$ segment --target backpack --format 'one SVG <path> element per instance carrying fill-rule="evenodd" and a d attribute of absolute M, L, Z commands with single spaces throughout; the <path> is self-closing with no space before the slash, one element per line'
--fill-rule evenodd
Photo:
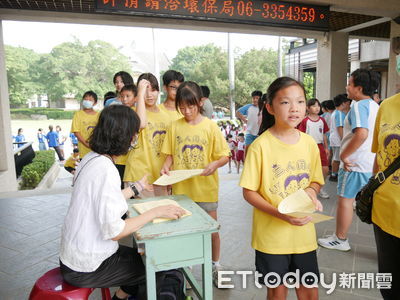
<path fill-rule="evenodd" d="M 184 291 L 184 276 L 181 270 L 174 269 L 168 271 L 162 272 L 162 276 L 160 290 L 157 297 L 157 300 L 185 300 L 186 298 Z"/>
<path fill-rule="evenodd" d="M 184 290 L 184 275 L 180 269 L 172 269 L 172 270 L 157 272 L 156 275 L 157 297 L 157 300 L 185 300 L 186 296 Z M 147 296 L 146 285 L 144 284 L 139 285 L 137 294 L 133 296 L 135 300 L 146 300 Z"/>

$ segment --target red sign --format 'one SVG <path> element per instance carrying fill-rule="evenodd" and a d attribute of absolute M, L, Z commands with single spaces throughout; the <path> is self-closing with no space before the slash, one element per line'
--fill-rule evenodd
<path fill-rule="evenodd" d="M 96 0 L 96 12 L 114 13 L 173 18 L 196 19 L 201 20 L 252 24 L 276 26 L 309 29 L 325 31 L 329 30 L 329 7 L 313 5 L 283 2 L 284 1 L 252 0 Z"/>

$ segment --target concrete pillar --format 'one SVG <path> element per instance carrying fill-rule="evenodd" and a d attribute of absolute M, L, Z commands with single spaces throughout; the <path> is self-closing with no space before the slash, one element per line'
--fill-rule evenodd
<path fill-rule="evenodd" d="M 391 41 L 390 47 L 389 58 L 388 75 L 387 96 L 388 97 L 389 97 L 395 94 L 400 93 L 400 74 L 397 73 L 396 68 L 396 56 L 397 54 L 393 51 L 392 46 L 392 38 L 400 36 L 400 24 L 398 24 L 393 21 L 391 21 L 390 38 L 390 43 Z"/>
<path fill-rule="evenodd" d="M 5 51 L 3 41 L 2 21 L 0 19 L 0 192 L 13 191 L 17 190 L 17 185 L 12 142 L 11 123 L 9 103 L 8 86 L 6 69 L 5 64 Z"/>
<path fill-rule="evenodd" d="M 350 64 L 350 74 L 354 71 L 360 68 L 360 61 L 358 60 L 354 61 L 351 61 Z"/>
<path fill-rule="evenodd" d="M 321 101 L 331 99 L 338 94 L 345 93 L 345 88 L 347 79 L 346 76 L 348 69 L 348 33 L 340 32 L 329 32 L 322 38 L 318 39 L 317 56 L 317 65 L 316 88 L 316 97 Z"/>

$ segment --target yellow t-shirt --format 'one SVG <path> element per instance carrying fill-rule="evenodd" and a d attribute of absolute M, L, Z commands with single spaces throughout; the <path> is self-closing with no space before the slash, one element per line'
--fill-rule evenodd
<path fill-rule="evenodd" d="M 173 110 L 173 111 L 166 108 L 163 103 L 157 106 L 168 115 L 169 121 L 172 122 L 177 120 L 183 117 L 183 116 L 179 111 L 175 110 Z"/>
<path fill-rule="evenodd" d="M 372 152 L 376 153 L 376 157 L 379 171 L 384 171 L 400 154 L 400 93 L 383 101 L 379 109 L 376 120 L 373 138 L 372 148 Z M 400 183 L 400 169 L 398 169 L 378 187 L 374 194 L 373 200 L 372 221 L 384 231 L 396 237 L 400 238 Z"/>
<path fill-rule="evenodd" d="M 75 157 L 72 154 L 66 161 L 64 165 L 64 167 L 67 167 L 76 168 L 76 160 L 80 159 L 79 158 L 79 156 Z"/>
<path fill-rule="evenodd" d="M 224 156 L 228 157 L 230 153 L 228 146 L 223 136 L 216 123 L 205 117 L 198 125 L 189 125 L 184 118 L 174 121 L 168 129 L 162 148 L 162 153 L 173 156 L 172 170 L 195 169 L 202 169 L 210 163 L 219 159 Z M 173 194 L 185 194 L 193 200 L 197 202 L 218 202 L 218 172 L 216 171 L 211 176 L 196 176 L 184 181 L 174 184 L 172 188 Z"/>
<path fill-rule="evenodd" d="M 97 111 L 95 114 L 89 114 L 82 110 L 80 110 L 75 113 L 72 121 L 71 132 L 76 133 L 74 132 L 79 132 L 85 140 L 88 140 L 94 128 L 97 125 L 99 114 Z M 80 142 L 78 142 L 78 146 L 80 154 L 80 157 L 83 158 L 86 154 L 92 151 Z"/>
<path fill-rule="evenodd" d="M 279 203 L 286 197 L 299 189 L 304 189 L 312 182 L 324 184 L 320 157 L 317 144 L 312 137 L 301 132 L 299 141 L 292 145 L 284 143 L 275 137 L 267 130 L 252 143 L 248 149 L 239 186 L 257 192 L 274 207 L 278 207 Z M 253 214 L 252 247 L 261 252 L 272 254 L 298 254 L 312 251 L 317 248 L 315 227 L 313 223 L 309 223 L 303 226 L 294 226 L 254 207 Z"/>
<path fill-rule="evenodd" d="M 160 177 L 160 171 L 166 158 L 161 152 L 161 147 L 165 137 L 167 128 L 170 124 L 169 118 L 167 114 L 161 110 L 158 112 L 152 112 L 146 109 L 147 119 L 147 126 L 139 133 L 138 142 L 136 148 L 130 151 L 127 161 L 124 176 L 124 181 L 136 181 L 142 178 L 145 174 L 149 174 L 148 179 L 149 183 L 152 183 Z"/>

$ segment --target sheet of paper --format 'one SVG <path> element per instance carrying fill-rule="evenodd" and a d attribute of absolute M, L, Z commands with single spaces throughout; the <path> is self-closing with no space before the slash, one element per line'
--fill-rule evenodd
<path fill-rule="evenodd" d="M 203 169 L 192 169 L 188 170 L 178 170 L 170 171 L 170 175 L 163 175 L 156 180 L 153 184 L 164 186 L 173 184 L 190 178 L 196 176 L 200 174 L 205 170 Z"/>
<path fill-rule="evenodd" d="M 317 223 L 333 219 L 333 217 L 321 214 L 315 212 L 315 207 L 312 201 L 307 194 L 302 188 L 294 193 L 282 200 L 278 207 L 278 211 L 284 214 L 287 214 L 294 217 L 299 217 L 312 216 L 312 223 Z"/>
<path fill-rule="evenodd" d="M 176 201 L 169 199 L 161 199 L 163 200 L 145 202 L 143 203 L 134 204 L 132 205 L 135 210 L 139 213 L 142 214 L 147 211 L 151 209 L 159 206 L 168 205 L 174 205 L 180 207 L 184 210 L 185 210 L 185 214 L 180 218 L 192 215 L 193 214 L 189 211 L 181 207 Z M 153 223 L 158 223 L 168 221 L 173 219 L 163 218 L 157 218 L 153 220 Z"/>

